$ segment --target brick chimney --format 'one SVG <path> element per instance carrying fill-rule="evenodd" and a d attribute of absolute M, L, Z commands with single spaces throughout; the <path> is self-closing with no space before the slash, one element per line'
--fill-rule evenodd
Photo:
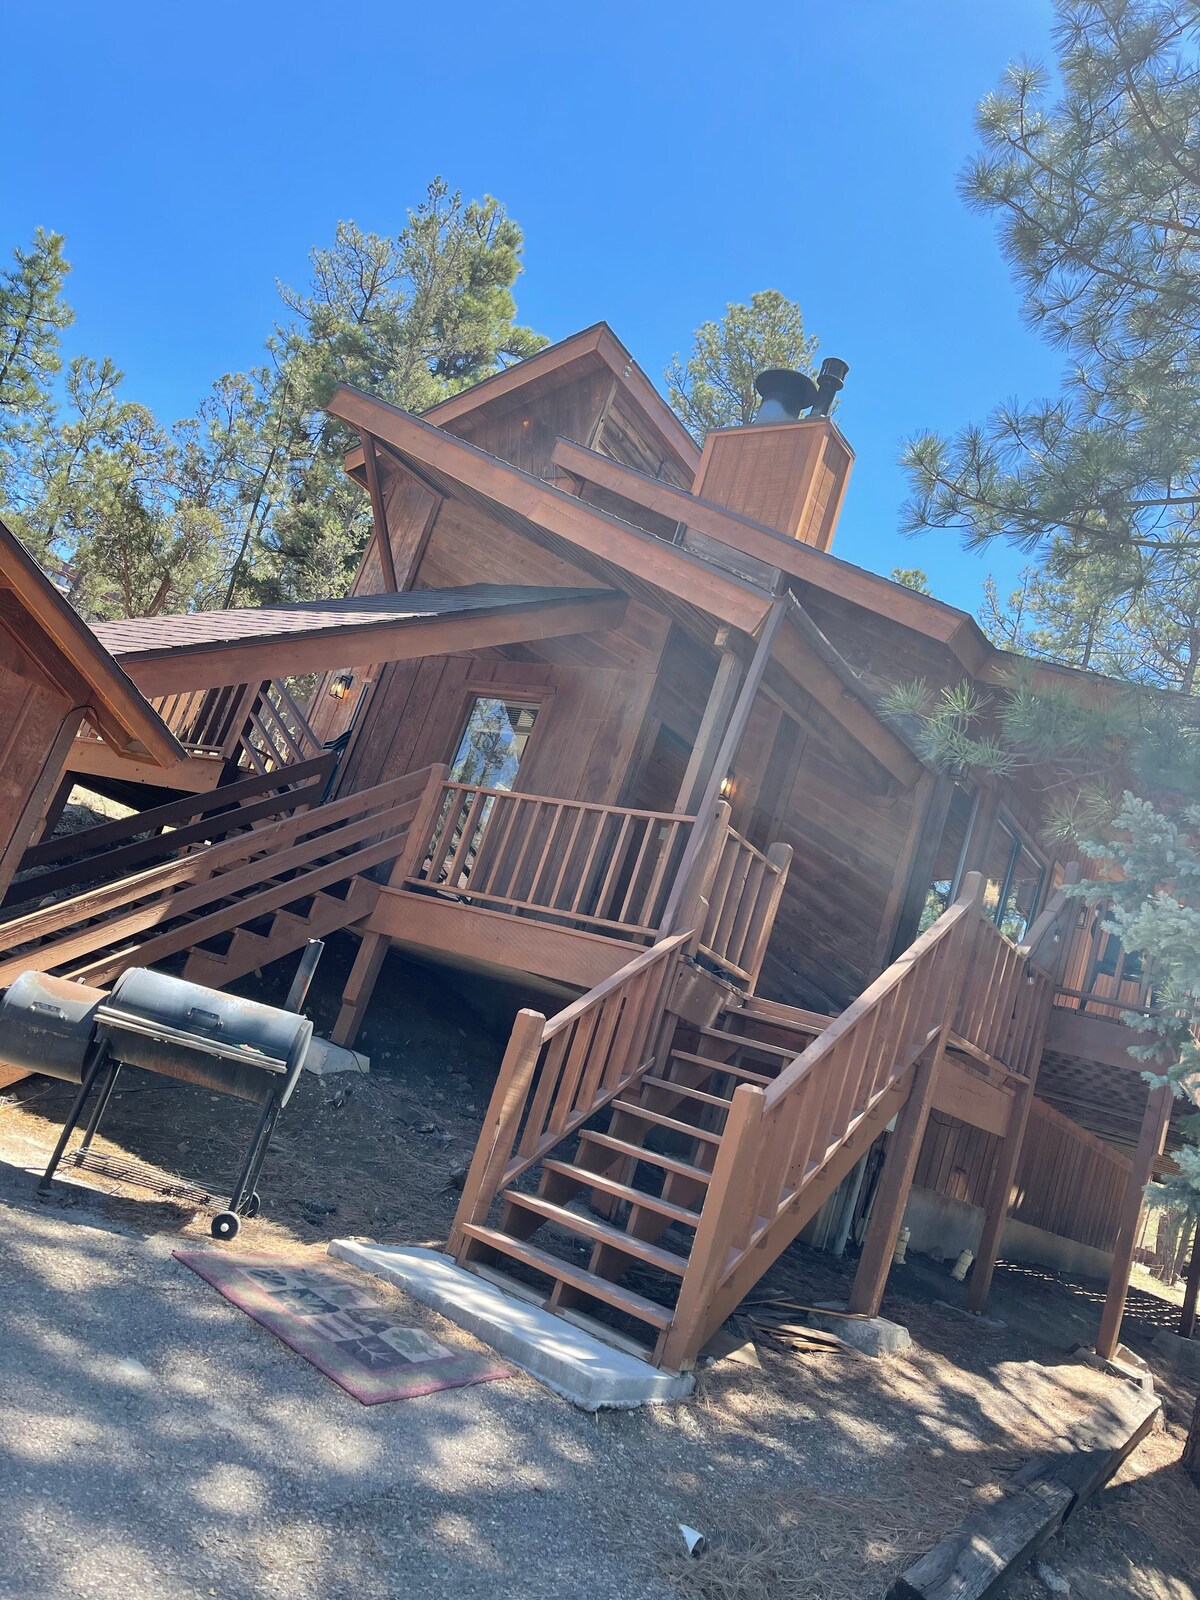
<path fill-rule="evenodd" d="M 854 454 L 827 412 L 847 370 L 844 363 L 827 360 L 816 383 L 800 374 L 780 372 L 763 373 L 755 382 L 764 402 L 753 424 L 708 433 L 692 493 L 824 551 L 830 549 Z M 799 410 L 813 407 L 810 415 L 801 419 Z"/>

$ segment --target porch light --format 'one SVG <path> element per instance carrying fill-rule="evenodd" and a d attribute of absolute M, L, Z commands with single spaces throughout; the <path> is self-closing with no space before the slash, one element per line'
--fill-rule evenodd
<path fill-rule="evenodd" d="M 732 795 L 735 782 L 733 771 L 729 770 L 722 780 L 719 789 L 720 798 L 727 799 Z"/>
<path fill-rule="evenodd" d="M 354 674 L 349 671 L 343 671 L 334 675 L 330 682 L 328 692 L 330 696 L 336 700 L 343 700 L 347 697 L 354 682 Z"/>

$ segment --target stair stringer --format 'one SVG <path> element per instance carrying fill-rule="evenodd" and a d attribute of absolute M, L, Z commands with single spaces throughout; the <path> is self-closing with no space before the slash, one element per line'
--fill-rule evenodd
<path fill-rule="evenodd" d="M 721 1282 L 711 1302 L 698 1348 L 703 1346 L 787 1248 L 867 1151 L 907 1100 L 915 1070 L 915 1064 L 885 1090 L 844 1139 L 779 1212 L 756 1233 L 752 1250 L 741 1258 L 740 1264 Z"/>
<path fill-rule="evenodd" d="M 297 900 L 312 898 L 313 906 L 304 917 L 290 911 L 287 904 L 277 909 L 271 929 L 263 935 L 254 934 L 242 926 L 235 927 L 231 944 L 224 957 L 197 946 L 190 951 L 184 970 L 185 979 L 218 988 L 303 947 L 308 941 L 359 924 L 369 915 L 379 894 L 378 886 L 369 880 L 356 877 L 344 899 L 316 890 L 304 890 L 304 879 L 297 879 Z M 243 921 L 248 922 L 262 914 L 249 899 Z"/>

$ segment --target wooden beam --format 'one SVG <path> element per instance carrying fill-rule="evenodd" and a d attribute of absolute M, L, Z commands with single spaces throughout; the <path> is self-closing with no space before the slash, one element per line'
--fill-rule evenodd
<path fill-rule="evenodd" d="M 1162 1152 L 1174 1098 L 1171 1085 L 1149 1090 L 1113 1251 L 1113 1260 L 1096 1345 L 1097 1355 L 1111 1360 L 1117 1348 L 1128 1292 L 1135 1240 L 1146 1186 L 1151 1177 L 1155 1160 Z"/>
<path fill-rule="evenodd" d="M 1056 1053 L 1085 1060 L 1139 1074 L 1145 1070 L 1145 1064 L 1129 1055 L 1130 1046 L 1145 1044 L 1145 1034 L 1113 1018 L 1096 1017 L 1060 1006 L 1055 1006 L 1050 1016 L 1044 1048 Z"/>
<path fill-rule="evenodd" d="M 713 682 L 674 807 L 674 811 L 692 814 L 699 803 L 711 774 L 719 743 L 730 716 L 740 681 L 741 661 L 733 649 L 723 648 Z"/>
<path fill-rule="evenodd" d="M 968 1067 L 948 1050 L 942 1058 L 935 1084 L 931 1109 L 993 1134 L 1004 1136 L 1009 1129 L 1013 1103 L 1013 1089 L 993 1082 L 986 1076 Z"/>
<path fill-rule="evenodd" d="M 837 663 L 836 652 L 823 637 L 794 597 L 788 596 L 788 627 L 781 635 L 775 654 L 779 663 L 882 767 L 907 787 L 914 786 L 927 769 L 917 755 L 886 720 L 865 686 L 856 683 L 848 666 Z"/>
<path fill-rule="evenodd" d="M 435 952 L 469 970 L 531 977 L 587 991 L 625 965 L 637 949 L 629 942 L 494 911 L 460 901 L 384 886 L 366 924 L 368 931 L 383 933 L 400 947 L 417 952 Z"/>
<path fill-rule="evenodd" d="M 184 755 L 171 765 L 158 765 L 148 760 L 139 760 L 123 756 L 99 738 L 76 737 L 67 753 L 66 770 L 83 778 L 95 776 L 193 793 L 205 792 L 218 786 L 225 768 L 225 758 L 215 755 Z"/>
<path fill-rule="evenodd" d="M 558 439 L 551 459 L 562 469 L 660 515 L 665 515 L 734 549 L 780 569 L 800 581 L 883 616 L 947 646 L 969 673 L 977 674 L 999 657 L 970 615 L 782 534 L 772 528 L 614 462 L 569 440 Z"/>
<path fill-rule="evenodd" d="M 727 771 L 733 766 L 753 708 L 754 701 L 778 640 L 784 619 L 786 602 L 781 599 L 775 601 L 763 627 L 724 732 L 703 793 L 696 811 L 697 818 L 683 856 L 664 912 L 662 931 L 668 933 L 678 931 L 692 908 L 692 900 L 700 892 L 700 882 L 711 845 L 710 835 L 716 820 L 721 784 Z"/>
<path fill-rule="evenodd" d="M 395 449 L 473 491 L 666 592 L 679 596 L 718 619 L 752 634 L 758 631 L 770 608 L 772 597 L 762 590 L 496 458 L 418 418 L 342 384 L 329 402 L 327 410 L 358 430 L 371 433 Z"/>
<path fill-rule="evenodd" d="M 122 656 L 122 663 L 131 678 L 148 693 L 157 696 L 188 689 L 261 681 L 334 668 L 366 667 L 381 662 L 414 659 L 610 629 L 620 625 L 627 603 L 626 597 L 606 591 L 563 590 L 563 599 L 546 599 L 534 604 L 509 604 L 446 615 L 383 619 L 279 634 L 274 637 L 212 642 L 189 649 L 185 646 Z"/>
<path fill-rule="evenodd" d="M 873 1317 L 878 1314 L 931 1106 L 946 1041 L 945 1028 L 919 1058 L 912 1073 L 910 1091 L 897 1117 L 895 1129 L 888 1137 L 883 1167 L 871 1211 L 865 1239 L 848 1302 L 849 1311 Z"/>
<path fill-rule="evenodd" d="M 385 590 L 396 592 L 399 587 L 379 474 L 375 443 L 370 434 L 364 434 L 362 438 L 365 470 L 372 509 L 375 535 Z"/>

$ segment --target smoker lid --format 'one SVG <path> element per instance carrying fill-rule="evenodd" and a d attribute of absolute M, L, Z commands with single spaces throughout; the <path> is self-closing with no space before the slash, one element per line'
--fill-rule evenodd
<path fill-rule="evenodd" d="M 284 1072 L 307 1046 L 312 1034 L 312 1023 L 300 1015 L 150 970 L 131 968 L 119 977 L 107 1002 L 98 1009 L 97 1020 L 106 1032 L 119 1034 L 123 1028 L 143 1034 L 160 1030 L 173 1036 L 175 1041 L 270 1071 Z"/>

